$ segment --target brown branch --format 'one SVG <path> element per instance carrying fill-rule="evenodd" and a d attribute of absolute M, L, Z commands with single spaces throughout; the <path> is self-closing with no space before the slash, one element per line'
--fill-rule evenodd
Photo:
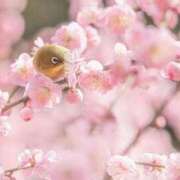
<path fill-rule="evenodd" d="M 16 171 L 26 170 L 34 167 L 35 165 L 35 163 L 32 163 L 28 166 L 22 167 L 18 167 L 10 169 L 4 171 L 4 175 L 7 177 L 12 177 L 13 173 L 18 172 Z"/>
<path fill-rule="evenodd" d="M 22 103 L 26 103 L 29 99 L 30 98 L 26 96 L 19 99 L 11 103 L 10 102 L 11 99 L 17 92 L 21 87 L 15 87 L 11 94 L 10 95 L 7 105 L 6 104 L 4 108 L 2 108 L 1 112 L 2 114 L 6 112 L 12 108 Z M 54 83 L 61 85 L 66 83 L 68 81 L 65 79 L 63 79 Z"/>
<path fill-rule="evenodd" d="M 19 99 L 11 103 L 6 105 L 1 111 L 1 113 L 5 113 L 6 112 L 12 108 L 22 103 L 26 103 L 29 99 L 30 98 L 26 96 L 24 97 Z"/>
<path fill-rule="evenodd" d="M 176 96 L 176 95 L 178 92 L 180 88 L 180 83 L 177 83 L 176 88 L 174 88 L 174 90 L 171 94 L 171 96 L 164 101 L 160 107 L 156 112 L 150 123 L 144 127 L 145 128 L 139 130 L 134 138 L 131 142 L 125 149 L 122 153 L 123 154 L 128 154 L 129 152 L 132 148 L 132 147 L 136 145 L 140 137 L 140 135 L 141 137 L 143 133 L 144 134 L 149 127 L 154 126 L 156 120 L 163 112 L 169 103 L 170 103 L 174 96 Z"/>
<path fill-rule="evenodd" d="M 17 86 L 15 87 L 14 88 L 10 94 L 8 101 L 9 104 L 11 100 L 18 91 L 18 90 L 22 88 L 19 86 Z"/>
<path fill-rule="evenodd" d="M 149 167 L 161 169 L 164 169 L 166 167 L 163 165 L 158 164 L 154 164 L 143 162 L 134 162 L 138 165 L 147 166 Z"/>

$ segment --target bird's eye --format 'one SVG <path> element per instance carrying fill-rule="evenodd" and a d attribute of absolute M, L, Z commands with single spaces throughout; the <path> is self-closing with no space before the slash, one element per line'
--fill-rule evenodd
<path fill-rule="evenodd" d="M 51 62 L 55 65 L 61 62 L 59 58 L 55 57 L 52 57 L 51 60 Z"/>

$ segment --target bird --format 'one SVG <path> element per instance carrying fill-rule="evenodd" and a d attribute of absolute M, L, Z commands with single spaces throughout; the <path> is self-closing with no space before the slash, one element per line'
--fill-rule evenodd
<path fill-rule="evenodd" d="M 70 61 L 70 50 L 62 46 L 58 45 L 51 44 L 47 44 L 37 49 L 33 57 L 33 64 L 37 72 L 41 73 L 46 76 L 54 80 L 56 80 L 60 78 L 63 78 L 67 74 L 69 67 Z"/>

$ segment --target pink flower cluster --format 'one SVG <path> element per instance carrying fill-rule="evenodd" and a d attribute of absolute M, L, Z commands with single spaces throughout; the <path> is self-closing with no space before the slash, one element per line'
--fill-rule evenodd
<path fill-rule="evenodd" d="M 127 179 L 130 180 L 135 178 L 139 180 L 150 179 L 172 180 L 178 180 L 180 177 L 179 167 L 180 155 L 179 153 L 173 153 L 168 156 L 148 153 L 142 155 L 135 159 L 130 158 L 126 156 L 115 155 L 111 157 L 109 161 L 108 160 L 107 170 L 110 176 L 112 176 L 113 180 Z"/>
<path fill-rule="evenodd" d="M 36 39 L 32 48 L 35 54 L 40 48 L 47 44 L 63 46 L 69 49 L 70 53 L 66 56 L 68 63 L 68 71 L 56 81 L 37 71 L 33 64 L 34 54 L 22 53 L 17 57 L 10 67 L 7 75 L 9 84 L 13 85 L 12 92 L 4 87 L 0 92 L 0 141 L 5 144 L 0 151 L 0 160 L 3 164 L 4 152 L 11 153 L 19 152 L 23 147 L 24 152 L 19 155 L 17 168 L 2 170 L 2 175 L 10 179 L 14 178 L 36 180 L 88 180 L 92 179 L 99 180 L 130 180 L 135 179 L 146 180 L 180 180 L 180 157 L 178 153 L 180 145 L 180 113 L 179 109 L 180 103 L 180 37 L 177 31 L 179 23 L 180 5 L 179 0 L 70 0 L 70 15 L 73 20 L 68 23 L 60 25 L 54 30 L 43 31 L 42 36 Z M 14 5 L 9 1 L 3 1 L 0 8 L 15 8 L 21 12 L 25 4 L 21 3 L 20 7 L 15 5 L 21 0 L 16 0 Z M 50 163 L 56 159 L 56 153 L 52 151 L 45 153 L 41 149 L 51 149 L 52 146 L 62 158 L 57 160 L 58 164 L 51 170 Z M 14 42 L 21 36 L 13 31 L 11 37 L 11 28 L 7 27 L 8 32 L 4 37 L 8 37 Z M 6 163 L 11 165 L 14 161 L 12 155 Z M 16 178 L 16 170 L 24 173 L 18 173 Z M 19 23 L 16 19 L 12 23 Z M 112 157 L 111 154 L 119 154 Z M 8 146 L 13 146 L 13 150 Z M 15 108 L 19 105 L 19 109 Z"/>
<path fill-rule="evenodd" d="M 2 0 L 0 6 L 0 33 L 1 31 L 0 38 L 0 59 L 3 59 L 7 58 L 12 49 L 12 46 L 18 41 L 19 41 L 24 32 L 25 26 L 25 24 L 23 16 L 21 14 L 23 10 L 24 10 L 26 6 L 27 0 Z"/>
<path fill-rule="evenodd" d="M 49 166 L 50 166 L 57 161 L 57 156 L 56 152 L 52 151 L 48 151 L 47 153 L 44 152 L 40 149 L 26 149 L 18 155 L 18 164 L 17 168 L 6 170 L 2 167 L 1 166 L 0 177 L 3 180 L 13 180 L 17 179 L 13 176 L 13 173 L 17 171 L 24 170 L 24 173 L 28 176 L 32 178 L 49 179 L 50 177 L 49 170 L 48 172 Z"/>

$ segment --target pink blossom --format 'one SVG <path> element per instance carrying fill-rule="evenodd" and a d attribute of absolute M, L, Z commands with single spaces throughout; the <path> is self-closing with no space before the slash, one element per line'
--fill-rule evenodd
<path fill-rule="evenodd" d="M 165 69 L 162 73 L 162 76 L 169 79 L 173 81 L 180 81 L 180 63 L 172 61 L 169 63 L 168 64 Z"/>
<path fill-rule="evenodd" d="M 49 163 L 56 161 L 57 156 L 55 152 L 53 151 L 49 151 L 46 153 L 45 153 L 40 149 L 25 149 L 24 151 L 19 154 L 18 158 L 19 166 L 21 167 L 25 167 L 33 165 L 38 167 L 40 165 L 43 163 L 47 162 L 51 162 Z"/>
<path fill-rule="evenodd" d="M 87 39 L 85 30 L 77 23 L 75 22 L 73 22 L 68 25 L 61 26 L 56 32 L 52 39 L 51 39 L 53 43 L 61 45 L 66 47 L 72 50 L 79 50 L 77 51 L 82 52 L 86 49 L 87 45 Z"/>
<path fill-rule="evenodd" d="M 19 154 L 18 159 L 19 167 L 22 168 L 26 168 L 30 167 L 25 173 L 24 171 L 25 176 L 31 177 L 32 179 L 37 178 L 48 179 L 50 178 L 50 174 L 49 169 L 52 164 L 52 163 L 56 162 L 57 158 L 57 155 L 55 151 L 49 151 L 46 153 L 44 152 L 40 149 L 25 149 L 24 151 Z"/>
<path fill-rule="evenodd" d="M 85 9 L 91 7 L 97 7 L 102 5 L 102 0 L 75 0 L 77 1 L 71 0 L 70 2 L 70 6 L 69 10 L 70 12 L 70 16 L 73 20 L 74 19 L 77 17 L 78 12 L 85 8 Z"/>
<path fill-rule="evenodd" d="M 142 154 L 140 158 L 139 156 L 138 163 L 141 164 L 142 162 L 142 166 L 144 163 L 144 168 L 151 173 L 153 173 L 154 170 L 154 174 L 155 172 L 158 177 L 158 173 L 163 173 L 161 172 L 165 170 L 165 168 L 167 161 L 167 157 L 165 155 L 161 155 L 149 153 L 144 153 L 143 156 Z M 150 166 L 146 165 L 148 166 L 145 165 L 148 164 L 152 166 Z"/>
<path fill-rule="evenodd" d="M 87 38 L 87 42 L 89 49 L 91 47 L 95 47 L 99 45 L 101 40 L 97 30 L 94 28 L 90 26 L 86 27 Z"/>
<path fill-rule="evenodd" d="M 160 68 L 164 66 L 169 62 L 175 59 L 178 54 L 179 50 L 178 49 L 177 42 L 172 35 L 167 29 L 158 29 L 153 27 L 149 27 L 145 28 L 145 27 L 141 25 L 137 25 L 126 37 L 126 41 L 128 44 L 129 48 L 133 51 L 133 55 L 136 60 L 141 62 L 148 66 Z M 137 46 L 132 45 L 135 43 L 139 45 Z M 153 35 L 156 34 L 156 36 Z"/>
<path fill-rule="evenodd" d="M 80 89 L 75 88 L 77 89 L 72 88 L 74 89 L 69 89 L 66 95 L 66 99 L 69 103 L 74 104 L 74 103 L 78 103 L 82 102 L 83 98 L 83 94 Z"/>
<path fill-rule="evenodd" d="M 25 86 L 33 75 L 35 71 L 34 72 L 33 62 L 32 64 L 32 59 L 28 54 L 24 53 L 22 54 L 21 54 L 17 60 L 11 65 L 11 79 L 12 83 L 16 84 L 17 85 Z"/>
<path fill-rule="evenodd" d="M 50 107 L 50 108 L 54 105 L 59 103 L 60 101 L 61 94 L 61 90 L 59 86 L 56 84 L 50 79 L 49 78 L 42 75 L 35 75 L 29 82 L 26 87 L 26 91 L 25 93 L 30 99 L 32 107 L 37 108 L 46 107 Z"/>
<path fill-rule="evenodd" d="M 33 115 L 33 110 L 29 107 L 23 107 L 25 108 L 21 109 L 20 113 L 20 117 L 25 121 L 28 121 L 32 119 Z"/>
<path fill-rule="evenodd" d="M 84 63 L 80 64 L 80 71 L 83 73 L 93 71 L 102 71 L 103 70 L 103 66 L 99 61 L 95 60 L 91 60 L 87 63 Z"/>
<path fill-rule="evenodd" d="M 95 90 L 96 91 L 105 92 L 110 89 L 111 89 L 111 82 L 110 82 L 111 80 L 108 73 L 103 71 L 89 71 L 91 72 L 83 73 L 79 76 L 79 84 L 81 88 L 91 91 Z"/>
<path fill-rule="evenodd" d="M 77 22 L 83 26 L 92 25 L 92 24 L 94 25 L 98 25 L 99 22 L 102 15 L 101 16 L 102 11 L 101 13 L 102 10 L 99 9 L 95 6 L 88 6 L 90 7 L 86 6 L 88 7 L 84 8 L 78 13 L 77 18 Z"/>
<path fill-rule="evenodd" d="M 129 158 L 125 156 L 124 156 L 114 155 L 116 156 L 112 156 L 110 160 L 108 162 L 107 170 L 109 174 L 110 175 L 112 176 L 114 180 L 123 179 L 127 177 L 128 176 L 132 178 L 135 178 L 137 176 L 138 172 L 135 162 Z"/>
<path fill-rule="evenodd" d="M 106 13 L 105 11 L 104 23 L 107 28 L 111 31 L 116 34 L 120 34 L 124 32 L 133 25 L 133 24 L 135 20 L 135 14 L 133 10 L 130 6 L 126 5 L 122 5 L 124 6 L 114 6 L 107 8 Z"/>

